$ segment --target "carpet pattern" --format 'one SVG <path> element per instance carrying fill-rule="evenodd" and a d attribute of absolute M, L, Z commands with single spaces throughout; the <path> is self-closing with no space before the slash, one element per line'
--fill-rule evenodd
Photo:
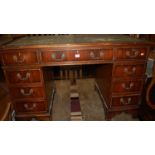
<path fill-rule="evenodd" d="M 58 121 L 69 121 L 70 119 L 70 88 L 69 90 L 70 86 L 70 81 L 68 80 L 57 80 L 59 81 L 55 81 L 56 91 L 56 93 L 54 99 L 53 106 L 52 117 L 53 119 L 51 120 Z"/>
<path fill-rule="evenodd" d="M 74 78 L 72 81 L 71 79 L 70 92 L 70 104 L 71 108 L 70 109 L 71 111 L 70 116 L 70 120 L 73 121 L 82 121 L 83 119 L 83 115 L 82 115 L 80 102 L 78 88 L 76 82 L 76 81 Z"/>

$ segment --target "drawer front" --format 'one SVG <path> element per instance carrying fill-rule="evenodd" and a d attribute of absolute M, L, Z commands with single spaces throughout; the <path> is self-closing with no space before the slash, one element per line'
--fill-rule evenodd
<path fill-rule="evenodd" d="M 117 49 L 116 55 L 116 59 L 122 60 L 125 59 L 131 60 L 134 59 L 138 59 L 142 60 L 146 59 L 147 55 L 147 49 L 145 48 L 121 48 Z"/>
<path fill-rule="evenodd" d="M 37 54 L 36 52 L 32 51 L 9 51 L 11 52 L 7 52 L 3 54 L 3 59 L 4 65 L 25 65 L 36 64 L 38 63 Z"/>
<path fill-rule="evenodd" d="M 138 64 L 136 65 L 116 65 L 114 68 L 113 76 L 116 77 L 131 77 L 140 76 L 140 77 L 144 75 L 145 73 L 146 64 Z"/>
<path fill-rule="evenodd" d="M 47 61 L 47 63 L 54 62 L 59 62 L 68 61 L 72 61 L 76 60 L 75 56 L 76 52 L 72 51 L 42 51 L 42 55 L 41 53 L 42 57 L 42 62 L 46 63 Z"/>
<path fill-rule="evenodd" d="M 31 98 L 43 98 L 44 96 L 44 91 L 42 87 L 11 87 L 10 89 L 12 96 L 16 99 Z"/>
<path fill-rule="evenodd" d="M 11 84 L 15 84 L 20 83 L 20 84 L 25 83 L 30 83 L 41 82 L 41 74 L 39 69 L 37 70 L 31 70 L 27 69 L 27 70 L 22 69 L 22 70 L 15 71 L 9 70 L 6 71 L 6 75 L 9 83 Z"/>
<path fill-rule="evenodd" d="M 25 101 L 23 102 L 15 102 L 14 104 L 16 113 L 17 112 L 18 113 L 22 112 L 20 113 L 27 112 L 40 112 L 47 111 L 46 103 L 43 101 L 37 102 L 39 101 L 35 102 L 31 102 Z"/>
<path fill-rule="evenodd" d="M 116 107 L 125 106 L 134 105 L 138 105 L 139 103 L 139 101 L 140 97 L 138 96 L 128 96 L 126 97 L 116 97 L 112 98 L 111 108 L 112 107 Z"/>
<path fill-rule="evenodd" d="M 46 51 L 46 50 L 41 52 L 42 58 L 42 62 L 52 62 L 75 61 L 79 61 L 96 60 L 112 60 L 113 58 L 113 53 L 112 49 L 90 49 L 86 50 L 80 50 L 64 51 Z"/>
<path fill-rule="evenodd" d="M 131 80 L 129 81 L 117 81 L 113 82 L 113 90 L 112 88 L 113 92 L 114 93 L 118 93 L 133 92 L 140 92 L 142 88 L 143 84 L 143 80 L 133 80 L 135 81 Z"/>
<path fill-rule="evenodd" d="M 85 55 L 87 55 L 86 59 L 87 57 L 87 60 L 113 60 L 113 49 L 91 49 L 84 52 L 88 53 Z"/>

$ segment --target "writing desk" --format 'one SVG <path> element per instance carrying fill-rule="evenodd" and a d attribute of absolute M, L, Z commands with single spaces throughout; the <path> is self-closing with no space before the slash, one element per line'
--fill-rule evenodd
<path fill-rule="evenodd" d="M 96 86 L 104 105 L 106 119 L 109 119 L 116 114 L 122 112 L 127 112 L 136 116 L 140 103 L 143 86 L 146 78 L 145 74 L 147 59 L 150 47 L 152 43 L 146 41 L 128 37 L 129 36 L 115 35 L 69 35 L 67 36 L 39 36 L 25 37 L 14 41 L 2 47 L 0 51 L 0 55 L 7 84 L 9 88 L 11 97 L 17 120 L 26 120 L 33 117 L 48 118 L 50 114 L 48 96 L 46 92 L 46 87 L 45 83 L 46 79 L 44 75 L 43 68 L 53 66 L 79 65 L 100 64 L 96 71 Z"/>

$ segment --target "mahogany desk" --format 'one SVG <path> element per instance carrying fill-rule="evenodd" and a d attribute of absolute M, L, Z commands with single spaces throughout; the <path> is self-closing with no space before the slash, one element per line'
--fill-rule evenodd
<path fill-rule="evenodd" d="M 46 77 L 44 74 L 44 67 L 71 65 L 80 65 L 99 64 L 96 70 L 96 87 L 103 102 L 106 118 L 108 120 L 117 113 L 124 112 L 130 113 L 136 116 L 140 103 L 142 91 L 146 76 L 145 75 L 147 59 L 150 47 L 152 43 L 146 41 L 119 35 L 69 35 L 67 36 L 39 36 L 25 37 L 14 41 L 2 47 L 0 51 L 0 55 L 7 84 L 9 88 L 11 97 L 17 120 L 27 120 L 33 117 L 49 118 L 50 112 L 48 97 L 46 90 Z"/>

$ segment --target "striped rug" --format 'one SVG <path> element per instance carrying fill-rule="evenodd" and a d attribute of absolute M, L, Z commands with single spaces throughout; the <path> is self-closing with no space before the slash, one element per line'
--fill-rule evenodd
<path fill-rule="evenodd" d="M 83 120 L 82 118 L 82 114 L 81 109 L 79 96 L 78 89 L 78 87 L 75 79 L 73 79 L 72 81 L 71 79 L 70 92 L 70 101 L 71 107 L 70 120 L 73 121 L 79 121 Z"/>

